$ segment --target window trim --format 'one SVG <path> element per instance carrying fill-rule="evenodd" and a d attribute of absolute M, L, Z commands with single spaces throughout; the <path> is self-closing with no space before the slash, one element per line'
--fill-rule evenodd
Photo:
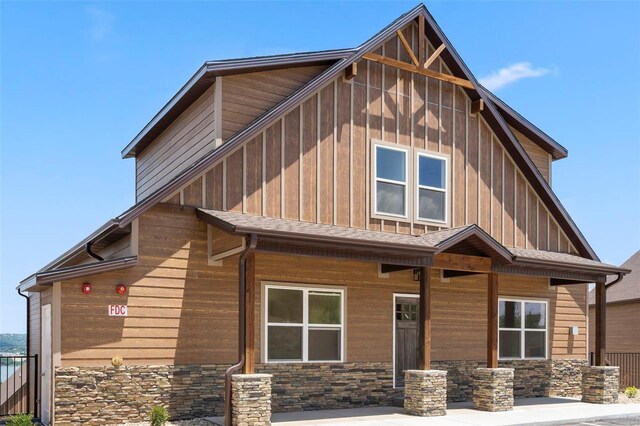
<path fill-rule="evenodd" d="M 372 202 L 371 216 L 375 218 L 386 219 L 392 219 L 396 221 L 403 221 L 407 222 L 411 221 L 410 214 L 412 207 L 409 187 L 411 184 L 410 178 L 412 174 L 411 169 L 412 162 L 411 157 L 412 153 L 410 147 L 405 147 L 399 144 L 392 144 L 380 140 L 372 139 L 372 167 L 371 172 L 372 188 L 372 194 L 371 198 Z M 377 148 L 393 150 L 404 153 L 405 157 L 405 180 L 404 182 L 383 178 L 377 178 Z M 405 207 L 403 215 L 383 212 L 378 212 L 377 207 L 377 182 L 381 182 L 404 186 Z"/>
<path fill-rule="evenodd" d="M 308 364 L 313 363 L 344 363 L 346 358 L 346 328 L 345 324 L 346 320 L 346 292 L 344 287 L 327 285 L 312 285 L 300 283 L 273 282 L 267 281 L 262 283 L 261 300 L 262 298 L 262 340 L 261 351 L 263 363 L 274 364 L 304 363 Z M 268 320 L 268 289 L 298 290 L 303 291 L 303 324 L 281 323 L 270 323 Z M 302 359 L 286 360 L 269 360 L 268 353 L 268 330 L 270 325 L 277 326 L 300 326 L 302 329 Z M 310 324 L 308 321 L 308 297 L 309 293 L 314 291 L 340 293 L 341 301 L 341 323 L 338 325 L 316 324 Z M 309 329 L 328 329 L 341 331 L 340 352 L 340 360 L 308 360 L 308 341 Z"/>
<path fill-rule="evenodd" d="M 499 308 L 498 311 L 498 322 L 497 345 L 498 359 L 507 361 L 510 360 L 544 360 L 549 359 L 549 304 L 548 299 L 532 299 L 512 297 L 499 297 L 498 302 L 498 306 L 502 301 L 507 302 L 514 302 L 521 303 L 521 323 L 520 328 L 501 328 L 499 321 Z M 520 357 L 500 357 L 500 331 L 518 331 L 521 333 L 520 340 Z M 545 329 L 533 329 L 525 327 L 524 312 L 524 303 L 536 303 L 545 305 Z M 544 332 L 545 336 L 545 353 L 543 357 L 525 357 L 525 339 L 526 331 Z"/>
<path fill-rule="evenodd" d="M 441 226 L 449 226 L 449 213 L 451 190 L 451 180 L 449 168 L 449 155 L 438 153 L 417 148 L 415 148 L 415 163 L 414 167 L 415 173 L 415 206 L 414 210 L 415 218 L 414 222 L 421 224 Z M 427 189 L 445 193 L 444 221 L 434 219 L 424 218 L 420 217 L 419 208 L 419 195 L 420 189 Z M 420 157 L 426 157 L 445 161 L 444 162 L 445 168 L 445 188 L 444 189 L 424 185 L 420 185 L 419 175 L 420 171 Z"/>

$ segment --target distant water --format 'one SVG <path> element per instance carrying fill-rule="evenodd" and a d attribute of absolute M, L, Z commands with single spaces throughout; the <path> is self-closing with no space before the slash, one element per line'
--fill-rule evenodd
<path fill-rule="evenodd" d="M 16 370 L 20 367 L 19 363 L 15 364 L 11 363 L 7 364 L 5 359 L 0 366 L 0 382 L 4 382 L 7 378 L 7 377 L 11 376 L 14 372 Z M 17 377 L 16 380 L 18 380 Z"/>

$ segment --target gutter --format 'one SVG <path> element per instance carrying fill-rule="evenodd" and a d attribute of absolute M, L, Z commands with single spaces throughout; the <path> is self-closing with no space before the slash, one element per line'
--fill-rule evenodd
<path fill-rule="evenodd" d="M 615 280 L 608 284 L 605 284 L 605 288 L 609 288 L 609 287 L 613 286 L 618 283 L 622 280 L 625 274 L 620 272 L 620 273 L 617 274 L 617 278 Z"/>
<path fill-rule="evenodd" d="M 604 264 L 598 265 L 586 265 L 542 259 L 537 259 L 523 258 L 518 256 L 514 256 L 514 265 L 552 269 L 565 268 L 575 271 L 595 273 L 603 274 L 601 273 L 610 274 L 625 275 L 631 272 L 630 270 Z"/>
<path fill-rule="evenodd" d="M 224 422 L 225 426 L 232 426 L 232 376 L 243 368 L 245 364 L 246 336 L 246 324 L 245 320 L 246 308 L 246 294 L 247 290 L 246 273 L 246 261 L 248 256 L 255 251 L 257 244 L 257 238 L 256 234 L 251 234 L 247 239 L 249 240 L 246 248 L 241 252 L 239 260 L 239 301 L 238 312 L 239 318 L 238 341 L 238 362 L 227 369 L 224 375 L 225 381 L 225 403 Z"/>

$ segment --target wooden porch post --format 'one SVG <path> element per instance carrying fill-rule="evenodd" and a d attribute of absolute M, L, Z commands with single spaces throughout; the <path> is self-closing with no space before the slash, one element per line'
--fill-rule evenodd
<path fill-rule="evenodd" d="M 595 359 L 596 366 L 606 366 L 606 280 L 596 282 L 595 294 L 596 298 L 595 309 Z"/>
<path fill-rule="evenodd" d="M 418 369 L 423 370 L 430 370 L 431 354 L 431 279 L 430 274 L 432 269 L 428 267 L 420 267 L 420 287 L 418 337 Z"/>
<path fill-rule="evenodd" d="M 490 273 L 488 276 L 488 306 L 487 339 L 487 368 L 498 368 L 498 354 L 497 350 L 498 342 L 498 274 L 494 273 Z"/>
<path fill-rule="evenodd" d="M 248 253 L 245 266 L 246 280 L 245 319 L 245 362 L 243 370 L 244 374 L 255 374 L 255 297 L 255 289 L 256 285 L 255 276 L 255 253 L 252 251 Z"/>

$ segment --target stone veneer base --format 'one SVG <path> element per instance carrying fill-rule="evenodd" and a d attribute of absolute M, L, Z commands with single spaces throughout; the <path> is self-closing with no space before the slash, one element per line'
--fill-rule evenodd
<path fill-rule="evenodd" d="M 272 376 L 269 374 L 237 374 L 232 376 L 232 425 L 237 426 L 251 425 L 254 426 L 271 426 L 271 382 Z"/>
<path fill-rule="evenodd" d="M 447 394 L 446 396 L 447 384 L 447 372 L 439 370 L 406 370 L 405 375 L 404 404 L 404 409 L 407 414 L 419 416 L 446 416 Z"/>
<path fill-rule="evenodd" d="M 120 367 L 57 367 L 55 371 L 55 399 L 53 408 L 58 422 L 70 424 L 83 424 L 92 419 L 99 419 L 106 424 L 113 424 L 119 421 L 144 421 L 153 405 L 166 406 L 173 419 L 187 419 L 199 417 L 220 416 L 224 414 L 224 372 L 229 365 L 171 365 L 149 366 L 127 365 Z M 272 374 L 272 412 L 280 412 L 392 405 L 394 397 L 402 396 L 402 389 L 393 388 L 393 365 L 389 362 L 363 362 L 359 363 L 305 364 L 260 364 L 256 366 L 257 372 Z M 581 367 L 586 366 L 586 360 L 571 359 L 570 360 L 534 360 L 500 361 L 500 367 L 514 367 L 514 398 L 545 396 L 580 396 L 582 380 Z M 473 374 L 476 369 L 486 365 L 482 361 L 432 361 L 432 370 L 447 370 L 447 402 L 470 401 L 473 394 Z"/>
<path fill-rule="evenodd" d="M 489 411 L 493 412 L 500 411 L 509 411 L 513 409 L 513 389 L 514 369 L 508 368 L 478 368 L 474 373 L 473 402 L 476 409 L 484 411 Z"/>
<path fill-rule="evenodd" d="M 619 389 L 619 378 L 620 374 L 619 367 L 613 366 L 587 366 L 582 369 L 582 402 L 601 404 L 612 404 L 617 402 Z"/>

